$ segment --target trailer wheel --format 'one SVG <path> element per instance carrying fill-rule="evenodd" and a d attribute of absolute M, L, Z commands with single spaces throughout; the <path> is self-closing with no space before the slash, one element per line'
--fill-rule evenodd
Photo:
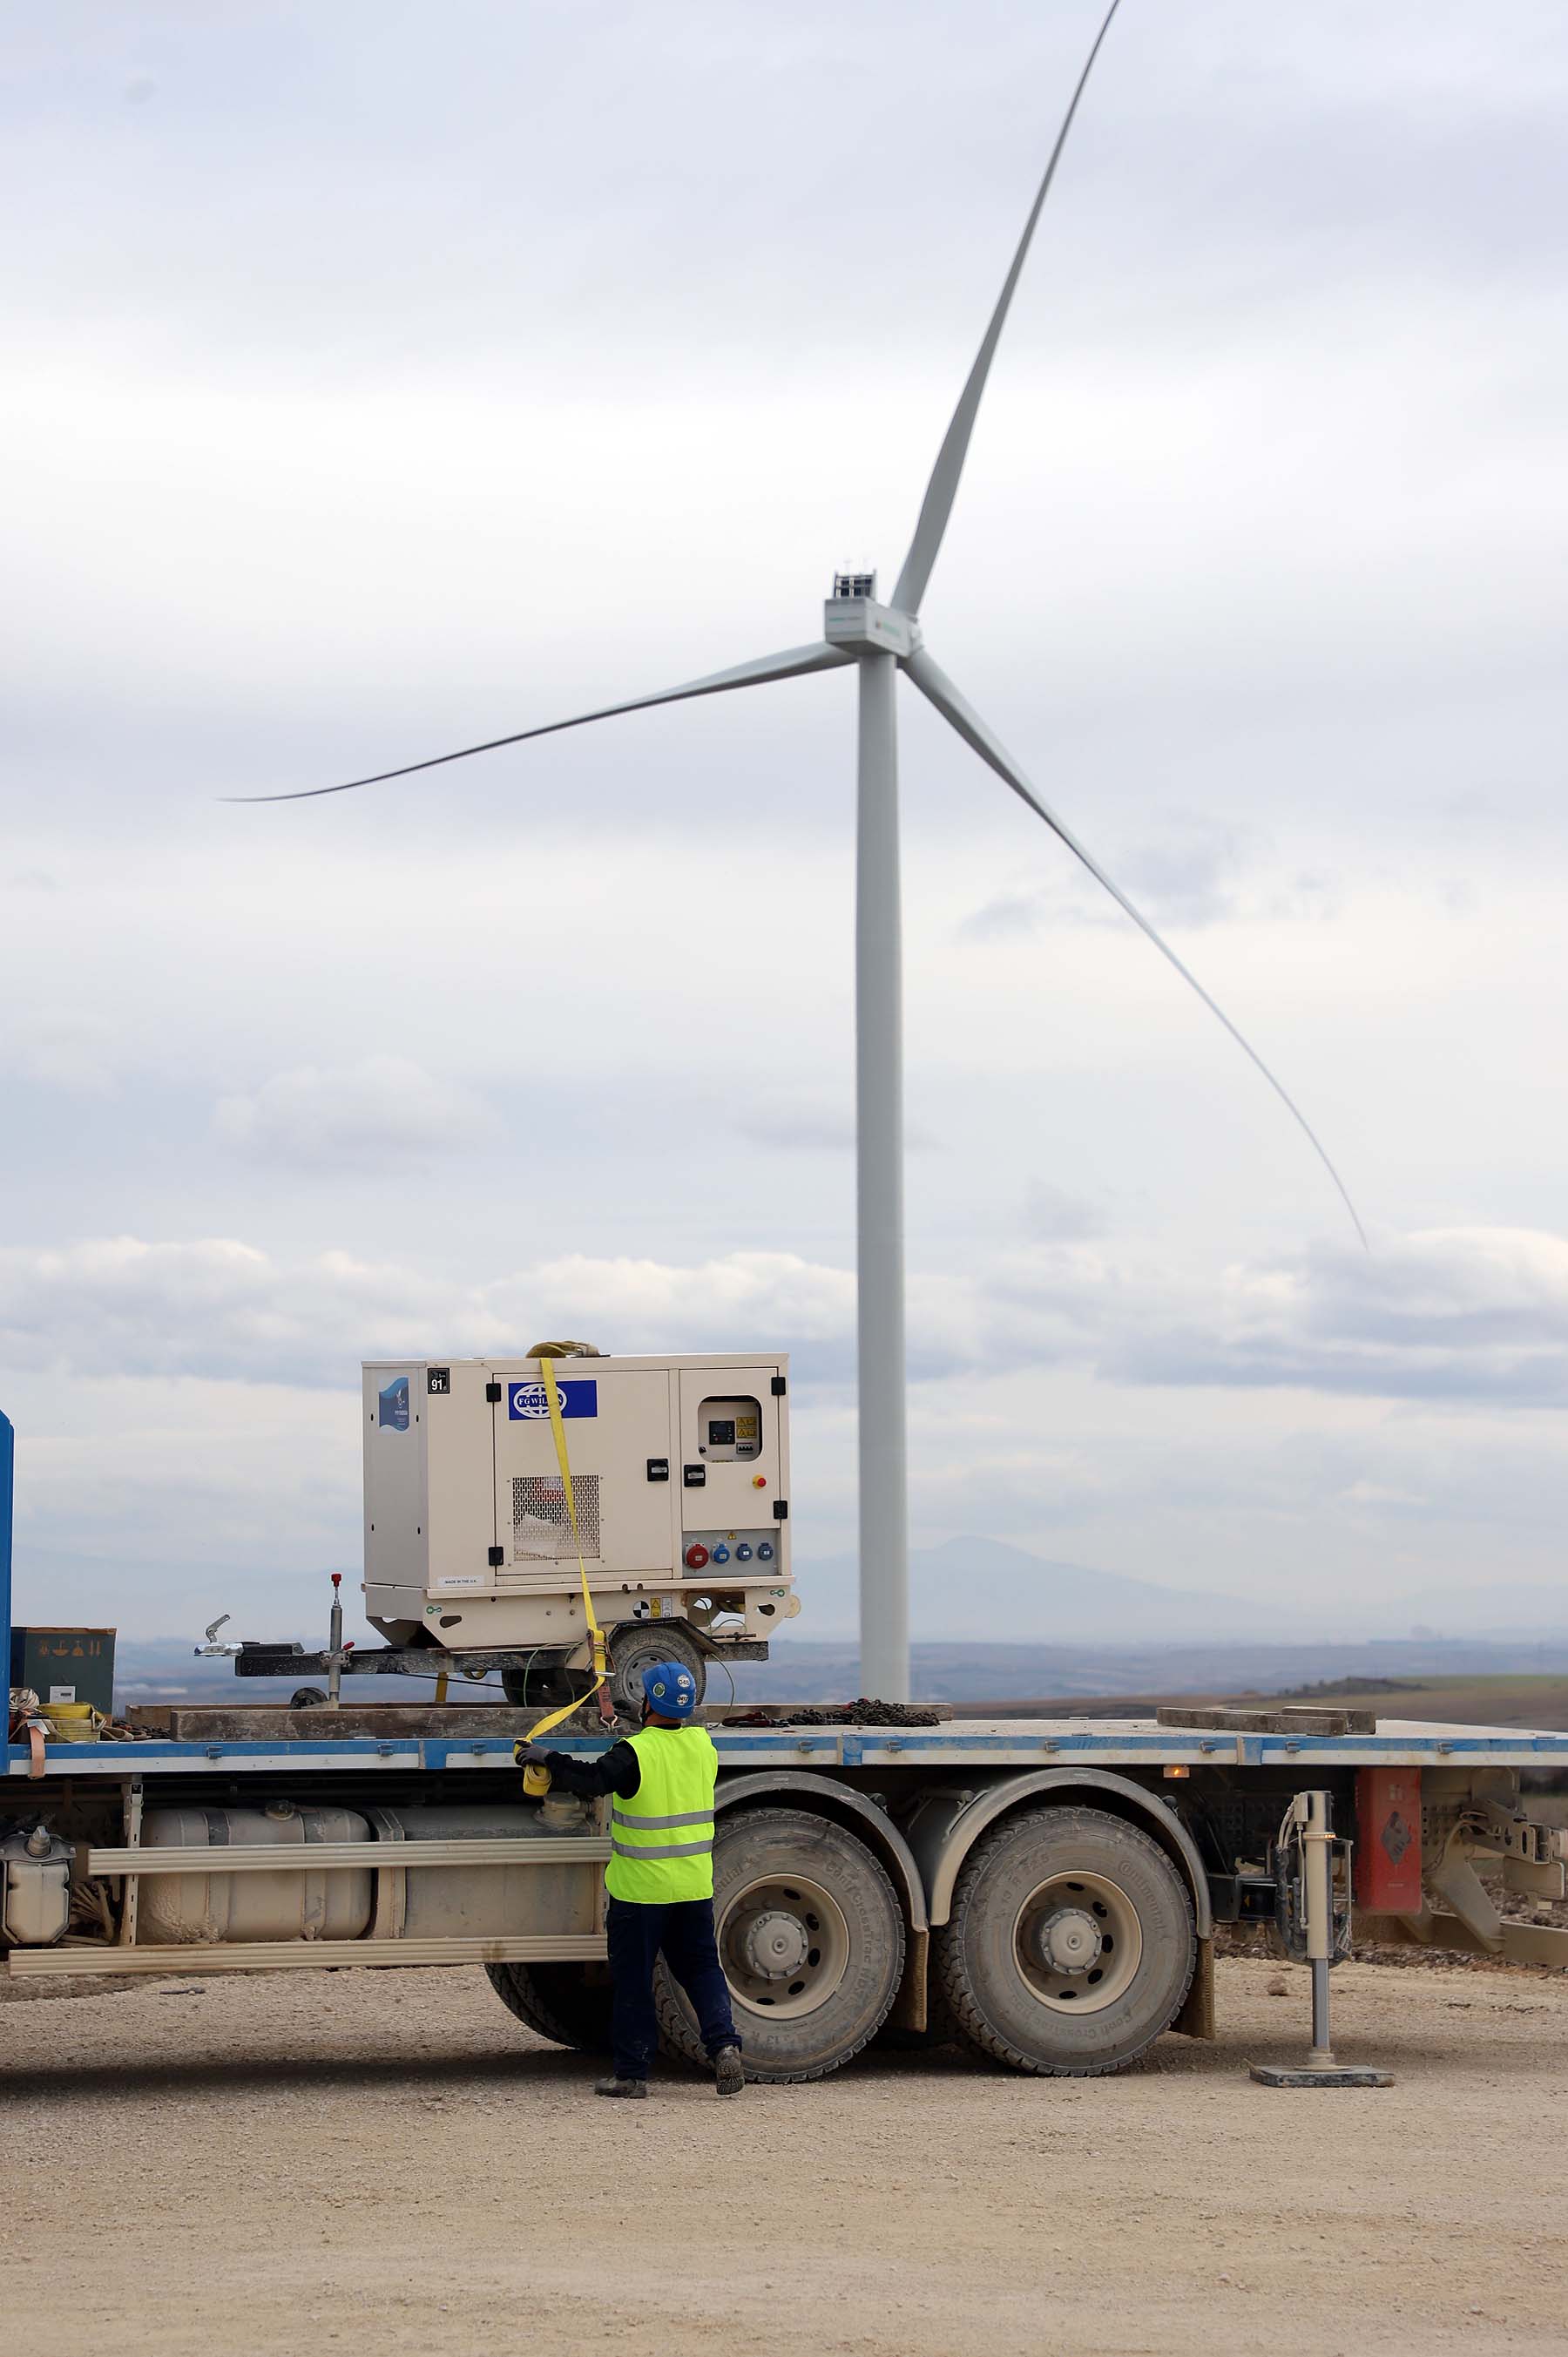
<path fill-rule="evenodd" d="M 593 1681 L 588 1674 L 567 1671 L 558 1654 L 553 1657 L 541 1657 L 522 1666 L 508 1666 L 501 1671 L 502 1691 L 508 1705 L 545 1710 L 563 1706 L 586 1694 Z"/>
<path fill-rule="evenodd" d="M 607 2052 L 610 2047 L 611 1986 L 606 1966 L 568 1963 L 500 1963 L 484 1966 L 491 1985 L 510 2012 L 529 2028 L 553 2042 L 592 2053 Z"/>
<path fill-rule="evenodd" d="M 705 1689 L 705 1657 L 687 1628 L 680 1623 L 622 1622 L 612 1631 L 608 1641 L 609 1692 L 617 1712 L 636 1720 L 643 1702 L 642 1671 L 657 1663 L 672 1661 L 688 1669 L 695 1681 L 697 1704 L 701 1706 Z"/>
<path fill-rule="evenodd" d="M 1018 2071 L 1043 2075 L 1096 2075 L 1123 2068 L 1146 2050 L 1179 2013 L 1196 1965 L 1196 1929 L 1190 1896 L 1180 1873 L 1149 1835 L 1102 1811 L 1082 1807 L 1046 1807 L 1009 1819 L 978 1841 L 958 1877 L 950 1921 L 934 1934 L 937 1978 L 963 2043 L 979 2055 Z"/>
<path fill-rule="evenodd" d="M 829 2074 L 868 2043 L 886 2018 L 901 1981 L 906 1938 L 903 1916 L 890 1879 L 877 1858 L 859 1839 L 835 1823 L 798 1810 L 761 1808 L 719 1817 L 714 1847 L 714 1924 L 749 2078 L 778 2083 L 814 2080 Z M 671 2052 L 701 2067 L 706 2060 L 689 2003 L 661 1959 L 655 1979 L 655 2002 L 665 2045 Z"/>

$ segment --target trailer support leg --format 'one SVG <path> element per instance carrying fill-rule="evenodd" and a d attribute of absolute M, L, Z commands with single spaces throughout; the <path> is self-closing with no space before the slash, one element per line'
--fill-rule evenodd
<path fill-rule="evenodd" d="M 1391 2074 L 1370 2067 L 1340 2063 L 1333 2053 L 1330 2032 L 1329 1975 L 1334 1936 L 1330 1796 L 1324 1791 L 1297 1794 L 1294 1813 L 1301 1834 L 1307 1955 L 1311 1972 L 1312 2023 L 1310 2051 L 1299 2065 L 1253 2065 L 1250 2075 L 1259 2083 L 1274 2087 L 1332 2086 L 1386 2086 L 1393 2083 Z"/>

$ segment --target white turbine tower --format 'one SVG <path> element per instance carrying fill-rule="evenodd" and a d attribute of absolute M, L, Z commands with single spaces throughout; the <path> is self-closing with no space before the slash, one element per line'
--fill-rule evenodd
<path fill-rule="evenodd" d="M 1307 1136 L 1362 1233 L 1347 1189 L 1303 1114 L 1233 1024 L 1055 812 L 924 647 L 918 609 L 948 523 L 987 377 L 1029 246 L 1088 79 L 1121 1 L 1112 0 L 1072 96 L 994 309 L 942 443 L 890 605 L 876 601 L 875 575 L 835 576 L 821 640 L 682 684 L 331 787 L 242 800 L 293 802 L 355 790 L 611 716 L 856 663 L 859 667 L 856 969 L 857 1232 L 861 1681 L 864 1692 L 893 1701 L 909 1698 L 904 1251 L 901 934 L 895 690 L 900 669 L 973 749 L 1060 839 L 1210 1008 L 1280 1097 Z"/>

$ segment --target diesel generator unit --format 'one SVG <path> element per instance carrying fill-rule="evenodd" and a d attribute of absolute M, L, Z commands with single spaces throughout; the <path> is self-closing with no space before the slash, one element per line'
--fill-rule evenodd
<path fill-rule="evenodd" d="M 646 1659 L 684 1659 L 703 1684 L 709 1660 L 766 1658 L 768 1637 L 798 1610 L 789 1566 L 787 1356 L 614 1357 L 549 1348 L 560 1421 L 553 1420 L 541 1358 L 366 1362 L 363 1373 L 366 1618 L 396 1648 L 431 1644 L 456 1655 L 524 1654 L 502 1670 L 509 1695 L 536 1703 L 564 1696 L 592 1669 L 582 1577 L 607 1637 L 617 1696 L 632 1692 Z"/>

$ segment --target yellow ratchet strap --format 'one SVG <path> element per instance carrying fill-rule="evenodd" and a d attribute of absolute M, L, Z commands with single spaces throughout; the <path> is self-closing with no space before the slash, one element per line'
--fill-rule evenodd
<path fill-rule="evenodd" d="M 601 1717 L 607 1725 L 612 1723 L 615 1714 L 607 1695 L 607 1668 L 605 1635 L 596 1618 L 586 1575 L 560 1400 L 553 1360 L 540 1360 L 553 1434 L 577 1558 L 586 1624 L 591 1639 L 595 1682 L 588 1693 L 599 1695 Z M 570 1702 L 535 1725 L 529 1739 L 535 1742 L 572 1715 L 585 1696 Z M 536 1798 L 549 1790 L 549 1773 L 545 1768 L 531 1766 L 524 1769 L 524 1790 Z"/>

